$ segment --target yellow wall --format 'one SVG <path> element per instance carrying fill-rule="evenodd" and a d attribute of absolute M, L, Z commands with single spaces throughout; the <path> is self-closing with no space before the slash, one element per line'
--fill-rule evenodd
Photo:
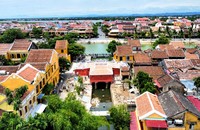
<path fill-rule="evenodd" d="M 27 56 L 28 55 L 28 51 L 26 50 L 27 51 L 22 50 L 18 50 L 16 51 L 8 51 L 8 52 L 7 56 L 8 54 L 7 58 L 13 60 L 11 61 L 16 61 L 17 62 L 21 60 L 21 58 L 23 58 Z M 20 55 L 20 57 L 17 57 L 17 55 Z"/>
<path fill-rule="evenodd" d="M 21 88 L 19 87 L 26 85 L 28 86 L 28 91 L 32 91 L 35 87 L 36 86 L 30 85 L 30 83 L 24 80 L 20 77 L 15 74 L 13 74 L 6 79 L 6 80 L 1 83 L 1 85 L 7 88 L 8 88 L 13 91 L 17 88 Z"/>
<path fill-rule="evenodd" d="M 122 61 L 127 61 L 126 58 L 128 56 L 118 56 L 115 54 L 114 53 L 113 59 L 117 61 L 118 63 L 120 61 L 120 57 L 122 57 Z M 129 61 L 133 61 L 133 56 L 129 56 Z"/>
<path fill-rule="evenodd" d="M 200 120 L 198 120 L 198 117 L 192 113 L 190 112 L 186 112 L 185 114 L 185 118 L 184 125 L 186 129 L 187 130 L 189 130 L 189 126 L 190 126 L 188 122 L 195 122 L 196 124 L 194 126 L 194 130 L 200 130 Z"/>

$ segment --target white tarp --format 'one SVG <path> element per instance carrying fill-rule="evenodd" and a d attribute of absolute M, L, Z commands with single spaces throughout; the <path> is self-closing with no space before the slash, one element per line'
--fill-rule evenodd
<path fill-rule="evenodd" d="M 40 114 L 43 113 L 43 112 L 47 106 L 48 105 L 42 104 L 41 103 L 37 105 L 34 109 L 31 114 L 33 118 L 36 114 Z"/>

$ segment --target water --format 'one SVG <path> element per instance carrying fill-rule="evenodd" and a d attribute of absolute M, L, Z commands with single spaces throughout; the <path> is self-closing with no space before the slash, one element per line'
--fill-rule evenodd
<path fill-rule="evenodd" d="M 111 102 L 111 99 L 110 88 L 105 89 L 103 88 L 104 89 L 99 88 L 95 89 L 93 88 L 92 94 L 92 98 L 97 98 L 101 101 L 99 102 Z"/>
<path fill-rule="evenodd" d="M 85 47 L 85 53 L 86 55 L 91 54 L 109 54 L 106 50 L 108 46 L 109 43 L 97 43 L 93 44 L 95 43 L 90 44 L 86 43 L 79 43 Z"/>

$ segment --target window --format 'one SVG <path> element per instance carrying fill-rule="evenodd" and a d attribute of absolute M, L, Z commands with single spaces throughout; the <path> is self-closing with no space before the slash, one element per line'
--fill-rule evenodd
<path fill-rule="evenodd" d="M 129 55 L 128 57 L 127 55 L 126 60 L 129 61 L 130 59 Z"/>
<path fill-rule="evenodd" d="M 37 84 L 36 89 L 36 93 L 40 92 L 39 91 L 39 86 Z"/>
<path fill-rule="evenodd" d="M 22 115 L 22 110 L 19 110 L 19 113 L 21 117 Z"/>
<path fill-rule="evenodd" d="M 120 61 L 124 60 L 122 59 L 124 58 L 120 56 Z"/>
<path fill-rule="evenodd" d="M 43 85 L 45 85 L 45 78 L 43 78 Z"/>
<path fill-rule="evenodd" d="M 32 104 L 32 100 L 30 100 L 29 102 L 30 106 Z"/>
<path fill-rule="evenodd" d="M 189 129 L 190 130 L 194 130 L 194 124 L 190 124 Z"/>
<path fill-rule="evenodd" d="M 27 106 L 25 106 L 25 113 L 27 113 L 28 109 L 27 110 Z"/>
<path fill-rule="evenodd" d="M 116 59 L 118 59 L 118 56 L 116 56 Z"/>
<path fill-rule="evenodd" d="M 42 82 L 40 82 L 40 90 L 42 87 Z"/>
<path fill-rule="evenodd" d="M 17 58 L 21 58 L 20 54 L 17 54 Z"/>
<path fill-rule="evenodd" d="M 54 64 L 54 68 L 56 71 L 56 64 Z"/>
<path fill-rule="evenodd" d="M 13 54 L 11 54 L 11 58 L 15 58 L 15 55 Z"/>
<path fill-rule="evenodd" d="M 61 53 L 64 53 L 64 50 L 61 50 Z"/>

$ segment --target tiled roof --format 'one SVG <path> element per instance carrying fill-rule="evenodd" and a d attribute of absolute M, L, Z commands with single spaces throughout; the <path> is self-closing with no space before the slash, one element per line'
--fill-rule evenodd
<path fill-rule="evenodd" d="M 68 41 L 66 40 L 57 40 L 56 42 L 55 49 L 67 49 Z"/>
<path fill-rule="evenodd" d="M 130 112 L 131 118 L 130 126 L 130 130 L 138 130 L 139 129 L 137 121 L 138 122 L 137 120 L 136 113 L 137 112 Z"/>
<path fill-rule="evenodd" d="M 5 55 L 10 49 L 12 45 L 13 44 L 6 44 L 0 43 L 0 55 Z"/>
<path fill-rule="evenodd" d="M 37 63 L 36 61 L 35 63 L 31 63 L 32 66 L 39 70 L 44 71 L 45 71 L 46 67 L 46 65 L 49 63 L 45 62 L 39 62 Z M 22 63 L 24 64 L 20 64 L 20 68 L 18 69 L 20 69 L 26 65 L 26 63 Z"/>
<path fill-rule="evenodd" d="M 140 40 L 135 40 L 129 39 L 128 41 L 128 45 L 129 45 L 133 47 L 141 47 L 141 45 Z"/>
<path fill-rule="evenodd" d="M 191 60 L 187 59 L 164 59 L 164 62 L 163 62 L 166 68 L 168 69 L 172 68 L 185 69 L 192 68 L 193 66 L 193 62 L 192 64 Z"/>
<path fill-rule="evenodd" d="M 21 98 L 22 101 L 27 97 L 30 92 L 28 91 L 27 90 Z"/>
<path fill-rule="evenodd" d="M 199 117 L 200 117 L 200 113 L 194 106 L 185 96 L 180 93 L 178 93 L 172 90 L 169 91 L 164 93 L 163 93 L 158 96 L 160 102 L 165 112 L 168 117 L 172 117 L 178 114 L 178 113 L 182 113 L 186 111 L 187 110 L 191 112 L 192 113 L 193 113 Z"/>
<path fill-rule="evenodd" d="M 32 82 L 32 80 L 33 82 L 36 76 L 39 71 L 35 69 L 35 68 L 28 64 L 26 65 L 22 68 L 19 70 L 18 75 L 27 80 L 28 81 Z"/>
<path fill-rule="evenodd" d="M 170 45 L 173 45 L 175 49 L 180 48 L 182 49 L 186 47 L 185 46 L 183 42 L 181 41 L 172 41 L 168 44 Z"/>
<path fill-rule="evenodd" d="M 0 75 L 0 82 L 4 81 L 9 75 Z"/>
<path fill-rule="evenodd" d="M 146 64 L 151 65 L 151 61 L 152 62 L 150 57 L 146 54 L 142 53 L 135 53 L 134 56 L 134 60 L 136 64 Z"/>
<path fill-rule="evenodd" d="M 184 58 L 185 57 L 184 53 L 182 49 L 175 49 L 173 50 L 168 50 L 166 51 L 169 57 L 177 57 Z"/>
<path fill-rule="evenodd" d="M 19 66 L 0 66 L 0 70 L 4 70 L 10 74 L 12 73 L 16 73 L 19 68 Z"/>
<path fill-rule="evenodd" d="M 196 67 L 200 67 L 200 59 L 191 59 L 192 64 Z"/>
<path fill-rule="evenodd" d="M 197 98 L 193 96 L 187 96 L 187 97 L 192 104 L 198 109 L 199 112 L 200 110 L 200 100 Z"/>
<path fill-rule="evenodd" d="M 167 53 L 165 51 L 153 50 L 151 53 L 151 58 L 158 59 L 167 59 L 168 57 Z"/>
<path fill-rule="evenodd" d="M 31 49 L 28 56 L 26 60 L 26 63 L 42 62 L 50 62 L 53 52 L 53 50 L 51 49 L 37 49 L 39 50 L 35 49 L 36 50 L 32 49 Z"/>
<path fill-rule="evenodd" d="M 185 59 L 199 59 L 199 56 L 196 54 L 191 54 L 187 52 L 185 52 Z"/>
<path fill-rule="evenodd" d="M 138 72 L 141 71 L 142 71 L 149 74 L 153 79 L 154 80 L 155 80 L 165 74 L 162 68 L 163 67 L 155 66 L 135 66 L 134 68 L 134 72 L 136 76 Z"/>
<path fill-rule="evenodd" d="M 170 50 L 175 49 L 174 46 L 166 44 L 164 45 L 159 44 L 161 45 L 158 45 L 159 50 L 163 50 L 162 51 L 166 50 Z"/>
<path fill-rule="evenodd" d="M 173 81 L 175 80 L 170 76 L 166 74 L 167 75 L 164 75 L 160 77 L 155 81 L 158 87 L 160 88 Z"/>
<path fill-rule="evenodd" d="M 117 45 L 116 50 L 114 54 L 116 54 L 118 56 L 129 56 L 133 55 L 131 46 L 127 45 L 121 45 L 123 46 L 118 46 Z"/>
<path fill-rule="evenodd" d="M 24 39 L 15 39 L 15 40 L 12 47 L 11 46 L 11 50 L 28 50 L 32 43 L 33 42 L 28 41 L 30 40 Z"/>
<path fill-rule="evenodd" d="M 193 54 L 198 50 L 195 48 L 187 48 L 186 51 L 187 52 L 191 54 Z"/>
<path fill-rule="evenodd" d="M 165 117 L 165 113 L 159 101 L 157 96 L 148 92 L 146 92 L 136 98 L 136 108 L 138 113 L 139 119 L 143 119 L 149 116 L 150 116 L 149 113 L 153 114 L 152 112 L 156 113 L 155 112 L 155 111 L 158 112 L 157 115 L 158 113 L 163 117 Z"/>

